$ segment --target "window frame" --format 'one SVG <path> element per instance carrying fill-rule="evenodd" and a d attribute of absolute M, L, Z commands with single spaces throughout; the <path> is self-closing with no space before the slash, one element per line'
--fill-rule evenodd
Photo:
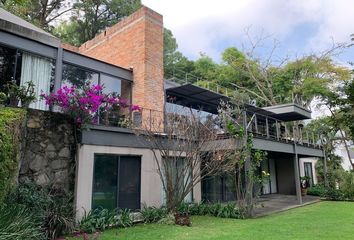
<path fill-rule="evenodd" d="M 120 177 L 120 158 L 123 157 L 134 157 L 139 158 L 139 164 L 140 162 L 139 169 L 139 173 L 138 177 L 139 177 L 138 181 L 139 185 L 138 187 L 139 189 L 138 193 L 139 203 L 139 208 L 137 209 L 129 209 L 134 212 L 137 211 L 141 210 L 141 188 L 142 162 L 142 155 L 121 154 L 109 153 L 94 153 L 93 166 L 92 184 L 91 195 L 91 210 L 93 210 L 94 201 L 93 196 L 94 192 L 95 176 L 95 165 L 97 160 L 96 159 L 97 156 L 109 156 L 114 157 L 115 161 L 118 161 L 116 170 L 117 172 L 117 179 L 116 200 L 116 208 L 114 209 L 122 209 L 119 207 L 119 203 Z"/>

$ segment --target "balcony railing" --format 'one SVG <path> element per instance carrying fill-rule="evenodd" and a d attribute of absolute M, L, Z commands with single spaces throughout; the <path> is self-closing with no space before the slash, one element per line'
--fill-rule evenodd
<path fill-rule="evenodd" d="M 305 129 L 303 124 L 296 122 L 284 122 L 274 118 L 257 113 L 247 112 L 246 117 L 246 127 L 248 132 L 253 134 L 255 137 L 278 141 L 288 143 L 292 143 L 296 142 L 298 144 L 310 147 L 317 148 L 321 148 L 321 140 L 320 136 L 313 131 L 307 130 Z"/>
<path fill-rule="evenodd" d="M 303 124 L 296 122 L 284 122 L 272 117 L 252 112 L 244 112 L 243 121 L 248 132 L 253 134 L 254 137 L 259 138 L 287 143 L 294 143 L 313 148 L 320 148 L 321 146 L 320 136 L 313 131 L 305 130 Z M 179 113 L 167 113 L 151 109 L 143 108 L 138 111 L 132 111 L 127 109 L 112 111 L 100 115 L 99 125 L 111 126 L 124 128 L 145 130 L 160 133 L 165 132 L 167 126 L 178 131 L 178 124 L 181 124 L 183 118 L 189 118 L 185 115 L 179 115 Z M 220 134 L 220 139 L 230 138 L 222 129 L 219 125 L 215 124 L 214 127 Z"/>

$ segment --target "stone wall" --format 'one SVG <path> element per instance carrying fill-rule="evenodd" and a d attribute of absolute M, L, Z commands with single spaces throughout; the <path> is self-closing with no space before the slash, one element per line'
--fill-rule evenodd
<path fill-rule="evenodd" d="M 75 147 L 74 126 L 68 117 L 59 113 L 55 113 L 30 109 L 28 110 L 26 128 L 24 135 L 25 140 L 22 155 L 19 177 L 19 182 L 33 181 L 39 185 L 45 185 L 52 184 L 57 187 L 61 187 L 67 190 L 73 191 L 74 185 L 75 163 Z"/>

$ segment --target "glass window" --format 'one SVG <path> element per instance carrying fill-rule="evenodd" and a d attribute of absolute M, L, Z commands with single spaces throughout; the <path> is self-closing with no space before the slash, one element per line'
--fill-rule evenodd
<path fill-rule="evenodd" d="M 92 84 L 98 84 L 99 74 L 95 72 L 82 68 L 68 64 L 63 64 L 62 82 L 61 85 L 65 85 L 70 86 L 74 85 L 80 88 L 81 87 L 86 83 L 89 82 Z"/>
<path fill-rule="evenodd" d="M 128 102 L 130 102 L 131 92 L 131 85 L 129 81 L 122 80 L 116 77 L 104 74 L 101 74 L 100 81 L 100 85 L 101 83 L 104 87 L 104 88 L 103 92 L 107 94 L 109 93 L 116 92 L 120 97 L 128 100 Z"/>
<path fill-rule="evenodd" d="M 95 155 L 94 170 L 94 177 L 92 199 L 92 209 L 101 208 L 113 209 L 118 208 L 135 210 L 140 209 L 140 170 L 141 162 L 140 157 L 136 156 L 103 155 L 99 154 Z"/>
<path fill-rule="evenodd" d="M 108 155 L 96 155 L 95 158 L 94 181 L 93 186 L 93 204 L 92 208 L 95 209 L 100 207 L 110 209 L 115 209 L 117 201 L 117 173 L 118 163 L 115 157 Z"/>
<path fill-rule="evenodd" d="M 9 48 L 2 46 L 0 46 L 0 91 L 5 91 L 7 83 L 13 80 L 14 80 L 15 76 L 16 58 L 16 49 Z"/>
<path fill-rule="evenodd" d="M 49 94 L 53 88 L 54 84 L 54 77 L 55 73 L 54 66 L 54 60 L 35 55 L 29 53 L 23 52 L 21 58 L 21 65 L 20 86 L 27 86 L 29 82 L 33 82 L 36 101 L 30 104 L 29 107 L 36 109 L 46 110 L 49 108 L 47 104 L 46 106 L 45 100 L 40 98 L 41 93 Z M 17 66 L 19 67 L 19 63 Z"/>
<path fill-rule="evenodd" d="M 48 94 L 50 93 L 54 86 L 55 64 L 54 60 L 37 55 L 2 46 L 0 46 L 0 91 L 7 92 L 7 84 L 11 82 L 23 86 L 27 87 L 29 82 L 33 82 L 34 86 L 34 91 L 36 100 L 28 106 L 31 108 L 45 110 L 49 107 L 46 105 L 44 100 L 41 100 L 40 95 L 42 92 Z"/>

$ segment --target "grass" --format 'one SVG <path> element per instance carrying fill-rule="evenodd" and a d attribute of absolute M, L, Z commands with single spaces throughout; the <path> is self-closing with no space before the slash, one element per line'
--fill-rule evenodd
<path fill-rule="evenodd" d="M 124 229 L 114 229 L 103 232 L 99 239 L 105 240 L 118 239 L 133 240 L 166 239 L 177 240 L 216 239 L 220 240 L 227 239 L 250 239 L 255 240 L 259 239 L 263 240 L 290 239 L 322 239 L 353 239 L 354 233 L 354 202 L 321 202 L 316 204 L 310 205 L 280 213 L 265 217 L 256 219 L 240 220 L 200 216 L 192 218 L 192 227 L 184 227 L 172 225 L 152 224 L 142 224 L 132 227 Z"/>

